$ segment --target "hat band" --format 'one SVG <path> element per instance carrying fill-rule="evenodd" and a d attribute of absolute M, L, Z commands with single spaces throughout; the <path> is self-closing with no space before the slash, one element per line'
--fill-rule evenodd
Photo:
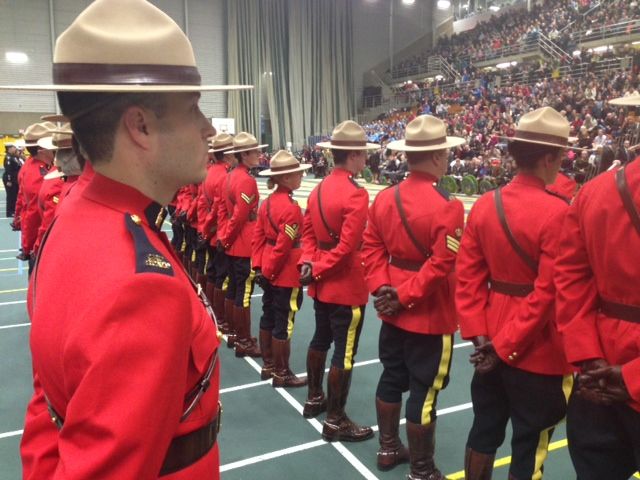
<path fill-rule="evenodd" d="M 53 78 L 54 84 L 61 85 L 69 84 L 73 85 L 96 84 L 121 85 L 125 84 L 164 85 L 201 85 L 201 77 L 196 67 L 172 65 L 106 64 L 73 63 L 58 63 L 53 65 Z"/>
<path fill-rule="evenodd" d="M 72 146 L 72 139 L 70 138 L 68 139 L 63 139 L 55 141 L 52 141 L 53 145 L 59 148 L 71 148 Z"/>
<path fill-rule="evenodd" d="M 273 172 L 288 170 L 301 167 L 299 162 L 296 162 L 296 164 L 282 166 L 274 167 L 270 167 L 270 170 Z"/>
<path fill-rule="evenodd" d="M 557 144 L 568 144 L 568 139 L 569 138 L 555 135 L 534 132 L 522 131 L 516 131 L 516 132 L 513 138 L 515 140 L 526 140 L 539 141 Z"/>
<path fill-rule="evenodd" d="M 213 145 L 212 148 L 217 151 L 228 149 L 232 149 L 233 148 L 233 144 L 231 143 L 226 144 L 217 146 Z"/>
<path fill-rule="evenodd" d="M 358 146 L 366 147 L 367 142 L 366 141 L 348 140 L 337 140 L 331 139 L 331 143 L 332 145 L 341 146 L 345 146 L 360 147 Z"/>
<path fill-rule="evenodd" d="M 446 136 L 445 136 L 434 139 L 428 140 L 415 140 L 405 139 L 405 145 L 414 147 L 431 146 L 446 143 Z"/>

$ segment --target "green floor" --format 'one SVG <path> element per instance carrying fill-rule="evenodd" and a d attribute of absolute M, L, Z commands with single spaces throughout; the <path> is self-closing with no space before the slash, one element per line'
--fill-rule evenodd
<path fill-rule="evenodd" d="M 260 382 L 257 363 L 252 360 L 236 359 L 228 348 L 223 348 L 221 360 L 222 371 L 221 394 L 224 410 L 219 444 L 221 452 L 222 474 L 223 479 L 336 478 L 403 479 L 409 470 L 406 464 L 384 474 L 375 469 L 376 439 L 357 444 L 329 444 L 322 441 L 318 432 L 322 419 L 308 421 L 300 415 L 306 389 L 274 389 L 266 382 Z M 18 479 L 21 475 L 19 444 L 25 409 L 31 391 L 31 370 L 28 343 L 29 329 L 25 303 L 27 280 L 26 269 L 15 259 L 20 237 L 9 229 L 10 219 L 3 218 L 5 209 L 4 191 L 0 195 L 0 323 L 0 382 L 0 480 Z M 440 469 L 451 478 L 461 478 L 465 441 L 472 419 L 469 386 L 472 370 L 467 360 L 471 350 L 467 343 L 457 338 L 453 359 L 450 386 L 440 395 L 436 459 Z M 347 410 L 355 421 L 371 425 L 376 424 L 374 402 L 375 390 L 381 367 L 377 359 L 377 337 L 380 324 L 370 303 L 366 313 Z M 297 318 L 292 350 L 292 369 L 304 373 L 306 348 L 313 331 L 312 302 L 307 297 Z M 554 448 L 546 463 L 545 478 L 561 480 L 575 478 L 564 440 L 564 426 L 560 425 L 552 439 Z M 498 466 L 493 474 L 495 479 L 507 479 L 509 449 L 503 447 L 498 454 Z M 260 292 L 257 288 L 252 302 L 253 328 L 255 335 L 261 307 Z M 473 200 L 465 200 L 467 211 Z"/>

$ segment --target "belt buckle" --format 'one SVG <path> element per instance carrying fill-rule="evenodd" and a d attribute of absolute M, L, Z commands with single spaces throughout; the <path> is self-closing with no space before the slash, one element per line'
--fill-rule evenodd
<path fill-rule="evenodd" d="M 221 401 L 218 401 L 218 412 L 216 422 L 216 433 L 219 433 L 221 428 L 223 409 Z"/>

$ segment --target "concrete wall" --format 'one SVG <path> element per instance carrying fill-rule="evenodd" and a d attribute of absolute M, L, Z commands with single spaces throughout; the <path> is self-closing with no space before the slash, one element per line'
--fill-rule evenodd
<path fill-rule="evenodd" d="M 4 25 L 0 30 L 0 84 L 38 84 L 51 83 L 52 40 L 65 30 L 77 15 L 89 4 L 89 0 L 15 0 L 1 0 L 0 5 L 0 17 Z M 224 0 L 150 0 L 167 13 L 189 35 L 204 83 L 211 84 L 222 84 L 226 82 L 226 28 Z M 39 115 L 56 112 L 55 94 L 51 93 L 29 93 L 1 92 L 0 97 L 0 133 L 14 133 L 37 120 Z M 201 108 L 207 117 L 226 117 L 226 93 L 206 93 L 202 95 Z M 26 53 L 29 57 L 29 63 L 19 65 L 8 63 L 4 56 L 6 51 L 17 51 Z M 53 7 L 50 13 L 50 2 Z"/>

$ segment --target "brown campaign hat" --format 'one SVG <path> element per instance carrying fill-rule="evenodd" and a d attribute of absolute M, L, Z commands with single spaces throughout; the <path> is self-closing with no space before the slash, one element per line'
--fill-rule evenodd
<path fill-rule="evenodd" d="M 522 115 L 517 125 L 515 133 L 513 137 L 504 137 L 510 140 L 566 148 L 570 146 L 570 125 L 567 119 L 556 110 L 551 107 L 543 107 Z M 579 148 L 571 147 L 574 150 Z"/>
<path fill-rule="evenodd" d="M 301 171 L 305 171 L 313 166 L 309 164 L 301 164 L 298 159 L 289 152 L 285 150 L 280 150 L 270 159 L 270 168 L 259 172 L 259 176 L 273 176 L 286 174 Z"/>
<path fill-rule="evenodd" d="M 56 123 L 48 122 L 41 122 L 30 125 L 25 131 L 24 136 L 24 147 L 33 147 L 38 146 L 38 140 L 47 136 L 51 136 L 53 131 L 57 129 Z"/>
<path fill-rule="evenodd" d="M 258 144 L 256 137 L 246 132 L 239 132 L 233 139 L 233 150 L 226 152 L 233 154 L 242 152 L 247 151 L 255 150 L 259 150 L 268 146 L 268 144 Z"/>
<path fill-rule="evenodd" d="M 233 148 L 233 136 L 225 132 L 223 132 L 218 134 L 213 137 L 210 143 L 210 148 L 208 152 L 213 153 L 224 151 L 231 151 Z"/>
<path fill-rule="evenodd" d="M 620 97 L 609 100 L 608 104 L 609 103 L 613 105 L 632 106 L 636 106 L 640 105 L 640 94 L 636 92 Z"/>
<path fill-rule="evenodd" d="M 96 0 L 87 7 L 57 39 L 54 51 L 53 66 L 53 85 L 26 85 L 0 86 L 0 89 L 23 90 L 43 90 L 85 92 L 191 92 L 219 90 L 240 90 L 254 87 L 241 85 L 202 85 L 191 44 L 178 25 L 166 14 L 146 0 Z"/>
<path fill-rule="evenodd" d="M 315 145 L 324 148 L 343 150 L 371 150 L 380 148 L 379 144 L 368 143 L 365 131 L 359 124 L 351 120 L 347 120 L 337 125 L 334 129 L 330 140 L 326 142 L 320 142 Z"/>
<path fill-rule="evenodd" d="M 407 124 L 405 131 L 405 138 L 391 142 L 387 145 L 387 149 L 401 151 L 432 151 L 446 149 L 460 145 L 466 142 L 464 138 L 451 136 L 447 136 L 447 126 L 443 121 L 430 115 L 422 115 L 417 117 Z"/>
<path fill-rule="evenodd" d="M 44 149 L 49 150 L 69 149 L 72 148 L 72 144 L 73 132 L 69 123 L 67 123 L 60 128 L 49 132 L 52 135 L 41 138 L 37 141 L 38 146 Z"/>

